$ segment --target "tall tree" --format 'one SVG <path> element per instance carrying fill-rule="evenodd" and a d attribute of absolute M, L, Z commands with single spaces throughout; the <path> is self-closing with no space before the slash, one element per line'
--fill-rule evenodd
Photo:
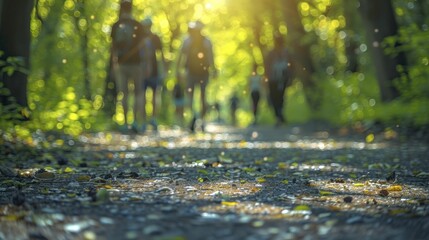
<path fill-rule="evenodd" d="M 381 101 L 388 102 L 400 96 L 399 92 L 394 85 L 394 80 L 400 77 L 400 73 L 397 68 L 399 64 L 407 68 L 407 62 L 405 54 L 402 52 L 394 56 L 390 56 L 385 53 L 383 46 L 383 42 L 386 37 L 398 35 L 398 25 L 395 16 L 391 0 L 381 0 L 377 1 L 367 0 L 360 0 L 360 11 L 363 17 L 367 34 L 368 47 L 373 57 L 376 73 L 381 95 Z"/>
<path fill-rule="evenodd" d="M 84 86 L 83 97 L 87 99 L 91 99 L 91 90 L 89 68 L 89 52 L 88 48 L 89 40 L 89 33 L 91 21 L 90 16 L 88 16 L 87 11 L 84 0 L 77 0 L 75 3 L 76 7 L 74 10 L 75 12 L 79 12 L 79 15 L 74 13 L 74 23 L 80 38 L 80 46 L 81 54 L 83 69 L 83 80 Z"/>
<path fill-rule="evenodd" d="M 303 40 L 307 35 L 302 24 L 301 17 L 298 6 L 299 0 L 283 0 L 282 3 L 284 15 L 288 30 L 288 39 L 290 46 L 292 57 L 295 59 L 293 68 L 295 73 L 300 79 L 303 85 L 307 102 L 312 109 L 315 110 L 319 109 L 323 92 L 318 88 L 313 75 L 316 71 L 314 66 L 309 44 L 306 44 Z"/>
<path fill-rule="evenodd" d="M 359 15 L 357 11 L 358 5 L 357 0 L 342 0 L 342 5 L 344 9 L 344 15 L 346 19 L 346 25 L 345 30 L 347 34 L 345 40 L 345 52 L 347 59 L 347 70 L 351 72 L 358 72 L 358 61 L 357 50 L 359 46 L 359 29 L 361 29 L 361 23 L 359 20 Z"/>
<path fill-rule="evenodd" d="M 12 0 L 3 0 L 0 4 L 2 3 L 0 15 L 0 49 L 3 53 L 2 60 L 14 58 L 21 64 L 24 69 L 29 69 L 30 43 L 30 24 L 31 14 L 34 4 L 33 0 L 24 0 L 20 1 Z M 0 80 L 3 84 L 3 87 L 7 88 L 10 92 L 10 94 L 20 106 L 27 107 L 27 83 L 28 81 L 26 72 L 21 71 L 5 72 L 5 68 L 8 67 L 7 63 L 0 67 Z M 0 96 L 2 106 L 3 105 L 7 105 L 11 103 L 8 96 Z"/>

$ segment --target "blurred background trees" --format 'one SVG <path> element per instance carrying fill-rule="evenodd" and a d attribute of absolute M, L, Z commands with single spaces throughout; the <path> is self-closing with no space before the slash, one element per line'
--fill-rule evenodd
<path fill-rule="evenodd" d="M 317 119 L 335 124 L 351 126 L 377 122 L 393 126 L 421 127 L 429 124 L 429 44 L 429 2 L 420 0 L 315 0 L 311 1 L 291 0 L 233 0 L 134 0 L 134 15 L 138 21 L 150 15 L 154 23 L 153 30 L 162 37 L 169 73 L 164 83 L 162 98 L 161 123 L 172 124 L 174 109 L 171 93 L 175 82 L 173 64 L 190 20 L 200 19 L 207 25 L 203 32 L 213 40 L 217 66 L 220 71 L 219 77 L 211 82 L 208 89 L 208 100 L 210 104 L 221 103 L 223 118 L 228 118 L 228 100 L 233 92 L 238 92 L 241 104 L 238 113 L 238 121 L 241 126 L 246 126 L 251 122 L 250 97 L 247 88 L 247 78 L 254 62 L 260 65 L 258 73 L 263 74 L 264 55 L 272 46 L 273 32 L 280 32 L 285 35 L 294 65 L 294 83 L 288 90 L 286 116 L 292 124 Z M 6 101 L 12 94 L 20 107 L 28 105 L 31 115 L 30 127 L 46 130 L 60 130 L 74 135 L 86 130 L 102 130 L 110 127 L 112 123 L 114 85 L 109 76 L 110 42 L 110 27 L 118 18 L 119 0 L 50 0 L 20 1 L 6 0 L 0 2 L 1 104 L 0 126 L 3 130 L 14 126 L 5 116 L 9 114 L 11 102 Z M 262 123 L 271 125 L 274 121 L 265 96 L 261 106 Z M 31 34 L 31 44 L 27 46 L 13 39 L 25 40 L 27 31 Z M 29 17 L 29 26 L 19 25 Z"/>

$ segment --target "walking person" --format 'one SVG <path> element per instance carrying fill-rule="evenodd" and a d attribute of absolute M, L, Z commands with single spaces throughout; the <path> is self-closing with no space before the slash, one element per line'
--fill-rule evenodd
<path fill-rule="evenodd" d="M 263 77 L 260 75 L 258 75 L 257 71 L 258 65 L 254 62 L 251 74 L 248 79 L 249 83 L 249 89 L 251 97 L 252 103 L 252 111 L 254 120 L 253 121 L 252 125 L 256 125 L 258 120 L 257 117 L 258 107 L 261 95 L 263 81 Z"/>
<path fill-rule="evenodd" d="M 234 92 L 230 99 L 230 108 L 231 122 L 233 126 L 236 126 L 237 124 L 237 112 L 239 105 L 239 100 L 237 92 Z"/>
<path fill-rule="evenodd" d="M 286 123 L 286 120 L 283 114 L 283 111 L 285 103 L 284 96 L 286 89 L 291 83 L 290 76 L 290 72 L 289 59 L 288 52 L 285 46 L 283 36 L 280 34 L 275 34 L 274 39 L 274 47 L 268 54 L 266 58 L 265 65 L 265 73 L 268 80 L 268 86 L 270 101 L 274 111 L 276 119 L 276 127 Z"/>
<path fill-rule="evenodd" d="M 144 118 L 144 101 L 142 88 L 137 86 L 143 86 L 143 70 L 141 66 L 143 60 L 140 55 L 141 47 L 142 49 L 143 30 L 143 26 L 132 17 L 132 3 L 129 1 L 122 1 L 120 7 L 119 19 L 112 27 L 111 37 L 112 39 L 112 65 L 115 76 L 115 82 L 117 90 L 117 95 L 116 99 L 122 110 L 122 112 L 116 112 L 116 120 L 123 123 L 120 128 L 125 131 L 131 128 L 137 132 L 143 124 Z M 128 88 L 130 84 L 134 84 L 134 101 L 131 106 L 134 116 L 132 126 L 128 114 L 130 109 L 129 90 Z"/>
<path fill-rule="evenodd" d="M 192 119 L 190 129 L 193 133 L 195 131 L 197 118 L 200 117 L 202 121 L 201 129 L 204 131 L 205 124 L 204 119 L 207 109 L 206 92 L 206 88 L 209 81 L 210 70 L 215 78 L 217 74 L 214 64 L 214 56 L 211 41 L 206 36 L 202 35 L 203 23 L 199 21 L 194 22 L 190 22 L 188 26 L 188 36 L 184 41 L 178 56 L 176 75 L 179 77 L 181 69 L 184 68 L 187 76 L 186 91 L 189 99 L 188 106 L 192 113 Z M 193 110 L 193 100 L 195 87 L 196 85 L 200 87 L 200 100 L 201 111 L 199 116 L 197 112 Z"/>
<path fill-rule="evenodd" d="M 142 22 L 144 34 L 148 44 L 148 60 L 149 62 L 147 66 L 149 73 L 144 79 L 143 90 L 144 97 L 146 100 L 146 92 L 149 87 L 152 91 L 152 116 L 150 121 L 150 125 L 152 125 L 154 131 L 157 131 L 158 127 L 157 119 L 158 105 L 159 105 L 157 100 L 159 96 L 159 91 L 162 86 L 165 75 L 165 60 L 162 48 L 162 44 L 161 40 L 159 36 L 152 32 L 152 22 L 151 18 L 145 18 Z M 146 130 L 146 124 L 143 125 L 144 130 Z M 145 110 L 144 110 L 146 115 L 146 108 Z"/>

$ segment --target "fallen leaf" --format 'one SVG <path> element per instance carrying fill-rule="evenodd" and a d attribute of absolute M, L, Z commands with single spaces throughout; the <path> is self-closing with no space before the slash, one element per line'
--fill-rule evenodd
<path fill-rule="evenodd" d="M 76 180 L 76 181 L 81 182 L 86 182 L 90 180 L 92 178 L 88 175 L 81 175 L 77 177 Z"/>
<path fill-rule="evenodd" d="M 239 203 L 238 202 L 230 201 L 223 201 L 222 200 L 221 205 L 226 206 L 235 206 Z"/>
<path fill-rule="evenodd" d="M 335 194 L 333 192 L 327 191 L 319 190 L 319 194 L 322 196 L 329 196 Z"/>
<path fill-rule="evenodd" d="M 255 180 L 259 183 L 263 183 L 266 182 L 266 179 L 261 177 L 260 177 Z"/>
<path fill-rule="evenodd" d="M 312 209 L 307 205 L 298 205 L 294 207 L 293 210 L 296 211 L 309 211 Z"/>
<path fill-rule="evenodd" d="M 281 169 L 287 169 L 288 166 L 287 163 L 283 162 L 279 162 L 281 163 L 278 163 L 278 168 Z"/>
<path fill-rule="evenodd" d="M 398 208 L 396 209 L 391 209 L 389 210 L 389 214 L 394 216 L 398 215 L 402 215 L 408 213 L 409 211 L 408 209 L 404 209 Z"/>
<path fill-rule="evenodd" d="M 388 186 L 390 187 L 386 188 L 386 190 L 391 191 L 402 191 L 402 186 L 398 185 L 394 185 L 392 186 Z"/>

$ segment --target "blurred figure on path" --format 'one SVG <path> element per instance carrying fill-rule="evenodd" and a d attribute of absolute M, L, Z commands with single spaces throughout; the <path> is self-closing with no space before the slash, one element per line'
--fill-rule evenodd
<path fill-rule="evenodd" d="M 263 78 L 260 74 L 259 76 L 257 72 L 258 64 L 254 63 L 251 74 L 249 77 L 249 89 L 251 97 L 252 103 L 252 111 L 254 119 L 252 125 L 256 125 L 257 123 L 257 114 L 259 101 L 261 96 L 263 82 Z"/>
<path fill-rule="evenodd" d="M 231 121 L 233 126 L 236 126 L 237 124 L 237 122 L 236 113 L 239 106 L 239 100 L 238 96 L 236 92 L 235 91 L 230 99 L 230 107 Z"/>
<path fill-rule="evenodd" d="M 265 73 L 268 80 L 268 86 L 270 101 L 274 111 L 276 119 L 276 125 L 277 127 L 287 122 L 283 114 L 284 105 L 285 105 L 284 95 L 287 87 L 291 84 L 290 73 L 289 59 L 288 52 L 285 46 L 283 36 L 277 32 L 274 36 L 274 47 L 268 54 L 266 58 L 265 65 Z"/>
<path fill-rule="evenodd" d="M 212 43 L 206 36 L 202 35 L 203 23 L 198 21 L 188 23 L 188 36 L 184 41 L 179 53 L 176 71 L 176 75 L 179 79 L 180 72 L 184 67 L 187 77 L 186 90 L 189 102 L 188 103 L 189 108 L 192 113 L 192 118 L 190 126 L 191 133 L 195 131 L 197 119 L 201 117 L 202 123 L 201 128 L 203 132 L 205 125 L 204 118 L 207 111 L 206 88 L 209 81 L 210 70 L 215 78 L 217 74 L 214 64 L 214 59 Z M 199 84 L 200 90 L 200 104 L 201 108 L 200 115 L 193 109 L 193 101 L 195 86 Z"/>
<path fill-rule="evenodd" d="M 221 113 L 221 106 L 219 102 L 215 102 L 214 107 L 215 112 L 216 110 L 216 117 L 217 115 L 216 119 L 217 123 L 221 123 L 222 122 Z"/>
<path fill-rule="evenodd" d="M 154 131 L 157 131 L 158 127 L 157 118 L 158 107 L 159 91 L 163 84 L 163 81 L 165 77 L 165 60 L 162 48 L 162 44 L 161 40 L 159 36 L 152 32 L 152 22 L 151 18 L 145 18 L 142 22 L 144 34 L 149 46 L 148 51 L 148 67 L 149 75 L 145 76 L 143 87 L 143 93 L 146 100 L 146 92 L 149 87 L 152 91 L 152 117 L 150 121 L 150 125 L 152 125 Z M 145 123 L 143 126 L 143 130 L 147 129 Z M 144 111 L 146 112 L 146 108 Z"/>
<path fill-rule="evenodd" d="M 115 77 L 115 82 L 117 90 L 116 100 L 120 106 L 124 119 L 119 119 L 120 122 L 124 121 L 125 125 L 120 126 L 121 130 L 127 130 L 131 128 L 137 132 L 143 125 L 144 119 L 144 101 L 143 92 L 141 87 L 143 84 L 143 70 L 141 66 L 143 60 L 140 55 L 143 37 L 144 34 L 142 25 L 132 17 L 132 3 L 129 1 L 122 1 L 120 7 L 119 19 L 112 27 L 111 37 L 112 39 L 112 49 L 111 47 L 113 69 Z M 132 105 L 132 108 L 134 116 L 132 126 L 127 112 L 130 110 L 129 90 L 128 88 L 130 84 L 134 85 L 134 101 Z M 120 116 L 121 112 L 117 112 L 116 117 Z"/>

